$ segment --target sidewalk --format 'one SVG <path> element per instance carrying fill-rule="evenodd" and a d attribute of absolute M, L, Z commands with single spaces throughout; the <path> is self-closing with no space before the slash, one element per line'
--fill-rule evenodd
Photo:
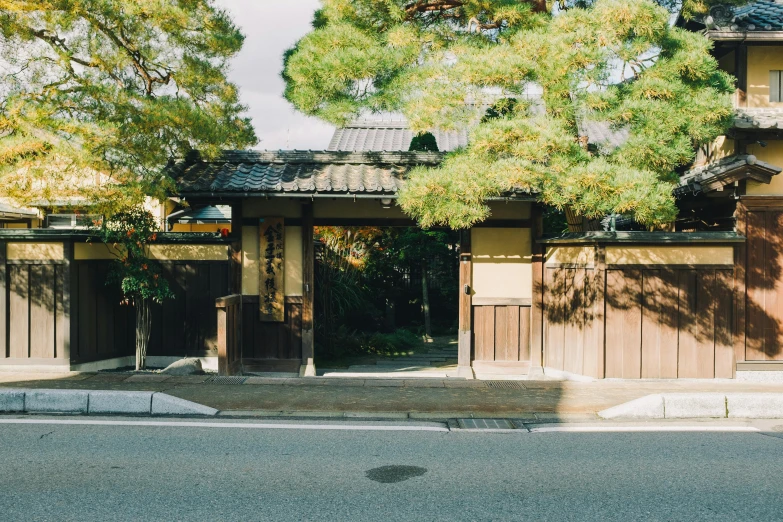
<path fill-rule="evenodd" d="M 621 381 L 614 380 L 589 382 L 557 381 L 490 381 L 435 379 L 392 380 L 388 379 L 282 378 L 257 377 L 217 378 L 211 375 L 174 377 L 155 374 L 133 375 L 112 373 L 30 374 L 0 374 L 0 388 L 148 391 L 160 392 L 217 409 L 221 415 L 248 415 L 263 416 L 284 415 L 404 418 L 531 417 L 543 419 L 593 417 L 599 411 L 652 394 L 671 393 L 783 393 L 783 384 L 764 384 L 723 380 Z"/>

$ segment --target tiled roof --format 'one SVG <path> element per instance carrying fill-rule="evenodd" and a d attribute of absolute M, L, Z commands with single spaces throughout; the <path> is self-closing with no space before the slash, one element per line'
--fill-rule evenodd
<path fill-rule="evenodd" d="M 783 30 L 783 4 L 774 1 L 766 0 L 760 0 L 744 6 L 736 8 L 734 12 L 735 17 L 733 23 L 746 30 L 774 30 L 776 31 Z"/>
<path fill-rule="evenodd" d="M 680 178 L 680 186 L 675 189 L 675 194 L 680 195 L 690 193 L 720 191 L 727 185 L 743 179 L 751 179 L 764 183 L 769 183 L 772 176 L 780 173 L 783 169 L 774 165 L 758 160 L 754 155 L 733 155 L 703 166 L 693 168 Z"/>
<path fill-rule="evenodd" d="M 229 193 L 304 193 L 347 194 L 366 193 L 382 195 L 393 195 L 398 191 L 408 170 L 418 165 L 438 165 L 443 155 L 436 153 L 412 152 L 380 152 L 300 151 L 254 152 L 228 151 L 215 161 L 198 161 L 192 164 L 181 163 L 172 168 L 172 175 L 177 182 L 178 193 L 183 195 Z"/>
<path fill-rule="evenodd" d="M 711 7 L 708 13 L 696 20 L 705 26 L 707 30 L 707 36 L 715 40 L 734 40 L 745 37 L 751 40 L 778 39 L 783 28 L 783 3 L 771 0 L 758 0 L 739 7 L 722 4 Z"/>
<path fill-rule="evenodd" d="M 783 109 L 775 108 L 739 108 L 736 112 L 734 123 L 734 127 L 738 129 L 783 129 Z"/>
<path fill-rule="evenodd" d="M 336 129 L 327 150 L 332 151 L 408 151 L 412 139 L 415 135 L 408 127 L 407 122 L 403 120 L 389 121 L 359 120 L 343 128 Z M 448 131 L 433 130 L 431 131 L 437 142 L 439 151 L 446 152 L 466 146 L 468 142 L 468 130 Z"/>

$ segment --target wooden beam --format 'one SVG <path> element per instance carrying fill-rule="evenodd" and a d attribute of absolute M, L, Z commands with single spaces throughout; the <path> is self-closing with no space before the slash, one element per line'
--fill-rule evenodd
<path fill-rule="evenodd" d="M 594 288 L 595 296 L 593 307 L 592 320 L 594 325 L 593 330 L 593 337 L 590 342 L 594 342 L 596 358 L 596 378 L 605 378 L 606 343 L 606 335 L 605 331 L 606 319 L 606 287 L 607 267 L 605 259 L 606 257 L 606 249 L 605 245 L 597 245 L 596 250 Z"/>
<path fill-rule="evenodd" d="M 313 204 L 304 204 L 302 208 L 302 215 L 303 275 L 302 337 L 302 363 L 300 367 L 300 377 L 312 377 L 316 376 L 314 361 L 314 282 L 315 256 L 313 240 Z"/>
<path fill-rule="evenodd" d="M 458 377 L 474 378 L 471 366 L 471 356 L 473 340 L 472 323 L 472 270 L 471 229 L 460 231 L 459 284 L 459 307 L 458 330 Z"/>
<path fill-rule="evenodd" d="M 733 334 L 735 359 L 737 363 L 745 361 L 746 357 L 746 301 L 747 297 L 746 280 L 746 273 L 747 253 L 746 242 L 734 246 L 734 317 Z M 747 209 L 741 199 L 736 208 L 736 223 L 735 228 L 736 232 L 747 237 Z"/>
<path fill-rule="evenodd" d="M 543 218 L 542 209 L 537 205 L 533 205 L 531 212 L 533 224 L 531 237 L 532 243 L 532 284 L 531 333 L 531 358 L 530 375 L 543 375 L 543 326 L 544 322 L 543 311 L 544 286 L 543 279 L 545 245 L 535 241 L 543 234 Z"/>

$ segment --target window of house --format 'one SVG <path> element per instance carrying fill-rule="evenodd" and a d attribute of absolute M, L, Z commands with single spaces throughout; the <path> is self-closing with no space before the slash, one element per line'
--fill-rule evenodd
<path fill-rule="evenodd" d="M 770 70 L 770 102 L 783 102 L 783 80 L 782 82 L 783 70 Z"/>

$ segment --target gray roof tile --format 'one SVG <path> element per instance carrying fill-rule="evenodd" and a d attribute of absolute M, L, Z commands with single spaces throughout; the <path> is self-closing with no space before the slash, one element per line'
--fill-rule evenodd
<path fill-rule="evenodd" d="M 443 156 L 438 153 L 406 152 L 369 152 L 359 153 L 335 151 L 320 152 L 305 151 L 255 152 L 227 151 L 218 159 L 210 162 L 200 161 L 191 164 L 179 163 L 171 169 L 181 195 L 227 193 L 349 193 L 395 194 L 403 184 L 406 173 L 416 165 L 437 165 Z"/>
<path fill-rule="evenodd" d="M 675 190 L 675 194 L 685 194 L 691 192 L 709 192 L 722 189 L 725 185 L 744 179 L 751 179 L 768 184 L 772 176 L 780 173 L 783 169 L 779 167 L 759 160 L 753 155 L 744 154 L 730 156 L 709 164 L 693 168 L 680 177 L 680 186 Z"/>
<path fill-rule="evenodd" d="M 327 150 L 332 151 L 408 151 L 412 140 L 415 134 L 408 128 L 407 120 L 399 119 L 394 121 L 359 120 L 342 128 L 336 129 Z M 467 145 L 468 141 L 468 131 L 463 129 L 459 131 L 447 131 L 435 130 L 431 131 L 437 142 L 439 151 L 448 152 Z"/>
<path fill-rule="evenodd" d="M 777 108 L 739 108 L 736 112 L 734 123 L 734 127 L 740 129 L 783 129 L 783 109 Z"/>

